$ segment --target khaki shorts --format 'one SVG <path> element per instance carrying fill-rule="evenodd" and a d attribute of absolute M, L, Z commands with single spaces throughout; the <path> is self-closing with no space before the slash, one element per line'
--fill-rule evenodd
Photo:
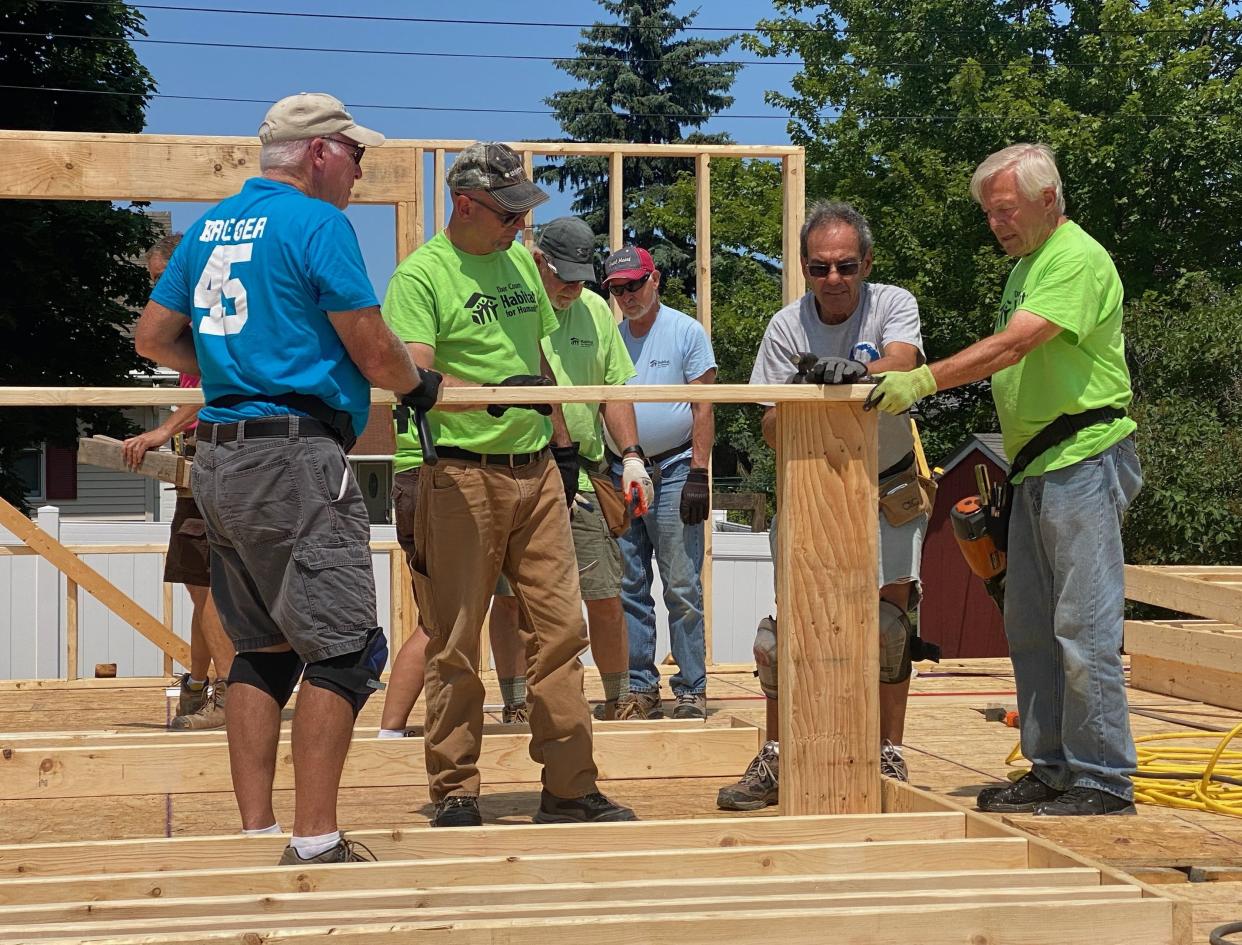
<path fill-rule="evenodd" d="M 210 587 L 209 545 L 203 516 L 193 498 L 179 497 L 176 502 L 174 514 L 170 528 L 170 536 L 163 578 L 164 582 Z"/>
<path fill-rule="evenodd" d="M 582 599 L 586 601 L 609 599 L 620 595 L 622 565 L 619 545 L 612 536 L 599 509 L 595 492 L 579 492 L 580 499 L 575 503 L 571 524 Z M 495 593 L 500 596 L 513 596 L 508 582 L 502 573 L 498 580 Z M 589 508 L 582 505 L 583 500 L 589 504 Z"/>

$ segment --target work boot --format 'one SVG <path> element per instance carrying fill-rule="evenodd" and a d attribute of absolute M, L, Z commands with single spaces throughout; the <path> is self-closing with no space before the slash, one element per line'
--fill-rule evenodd
<path fill-rule="evenodd" d="M 505 724 L 529 724 L 529 714 L 526 702 L 525 701 L 511 705 L 507 704 L 503 706 L 502 715 L 502 722 Z"/>
<path fill-rule="evenodd" d="M 1036 816 L 1088 816 L 1111 815 L 1136 815 L 1136 809 L 1133 802 L 1119 796 L 1097 789 L 1081 785 L 1073 787 L 1054 799 L 1038 804 L 1033 811 Z"/>
<path fill-rule="evenodd" d="M 170 722 L 170 729 L 183 731 L 216 729 L 224 727 L 226 723 L 225 706 L 227 682 L 219 680 L 210 687 L 210 695 L 194 713 L 178 716 Z"/>
<path fill-rule="evenodd" d="M 277 865 L 297 865 L 376 861 L 375 855 L 364 844 L 342 837 L 335 846 L 309 859 L 303 859 L 291 845 L 287 845 Z"/>
<path fill-rule="evenodd" d="M 705 720 L 707 714 L 705 693 L 679 693 L 676 697 L 676 704 L 673 711 L 673 718 L 684 720 Z"/>
<path fill-rule="evenodd" d="M 614 803 L 598 791 L 589 793 L 580 798 L 566 799 L 556 797 L 544 789 L 541 794 L 540 807 L 533 816 L 533 822 L 538 824 L 569 823 L 579 824 L 609 822 L 634 821 L 638 819 L 631 809 Z"/>
<path fill-rule="evenodd" d="M 717 807 L 724 810 L 753 811 L 777 803 L 779 799 L 779 746 L 777 741 L 771 740 L 766 742 L 738 782 L 720 790 L 717 799 Z"/>
<path fill-rule="evenodd" d="M 202 688 L 198 690 L 189 689 L 190 674 L 186 672 L 179 677 L 179 698 L 176 717 L 197 713 L 207 699 L 209 688 L 209 684 L 205 682 Z"/>
<path fill-rule="evenodd" d="M 641 720 L 658 719 L 663 718 L 662 704 L 658 690 L 649 692 L 637 691 L 632 691 L 618 700 L 616 712 L 619 719 Z"/>
<path fill-rule="evenodd" d="M 593 710 L 593 716 L 596 720 L 607 721 L 642 720 L 644 717 L 639 702 L 627 693 L 614 700 L 607 700 L 603 703 L 595 706 Z"/>
<path fill-rule="evenodd" d="M 1005 813 L 1027 813 L 1033 811 L 1038 805 L 1055 800 L 1063 793 L 1048 786 L 1032 773 L 1028 772 L 1017 781 L 987 788 L 980 791 L 976 800 L 976 808 L 982 812 Z"/>
<path fill-rule="evenodd" d="M 454 794 L 435 804 L 435 812 L 430 822 L 430 827 L 475 827 L 483 825 L 477 797 L 473 795 L 461 794 Z"/>
<path fill-rule="evenodd" d="M 900 747 L 885 739 L 882 745 L 880 756 L 880 771 L 883 776 L 904 782 L 908 782 L 908 770 Z"/>

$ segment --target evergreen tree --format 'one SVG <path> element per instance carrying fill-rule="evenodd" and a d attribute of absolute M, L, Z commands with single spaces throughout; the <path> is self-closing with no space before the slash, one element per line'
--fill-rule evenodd
<path fill-rule="evenodd" d="M 583 39 L 577 46 L 578 58 L 557 61 L 557 67 L 582 84 L 580 88 L 558 92 L 547 99 L 569 141 L 648 143 L 696 142 L 721 143 L 729 140 L 727 135 L 707 135 L 694 131 L 734 101 L 728 94 L 739 66 L 709 60 L 728 51 L 736 38 L 709 39 L 685 37 L 698 12 L 680 17 L 673 12 L 674 0 L 598 0 L 613 20 L 583 29 Z M 660 202 L 663 191 L 693 164 L 684 159 L 642 159 L 624 160 L 625 239 L 650 249 L 671 290 L 693 297 L 693 244 L 635 223 L 632 213 L 639 201 Z M 573 157 L 537 169 L 537 179 L 577 193 L 573 208 L 605 242 L 609 233 L 607 159 Z"/>
<path fill-rule="evenodd" d="M 133 261 L 156 237 L 149 217 L 107 202 L 6 201 L 5 206 L 6 277 L 0 285 L 0 375 L 6 384 L 35 386 L 116 385 L 124 383 L 128 372 L 147 363 L 136 356 L 128 330 L 149 292 L 146 270 Z M 67 4 L 22 0 L 6 0 L 0 8 L 0 30 L 31 35 L 6 35 L 0 45 L 0 112 L 8 129 L 137 133 L 143 129 L 145 102 L 156 86 L 126 40 L 142 32 L 142 15 L 124 3 Z M 68 447 L 77 442 L 79 417 L 91 432 L 121 432 L 128 427 L 117 411 L 78 411 L 70 408 L 4 409 L 0 416 L 0 497 L 24 507 L 24 486 L 14 470 L 22 451 L 44 442 Z M 44 91 L 38 87 L 83 90 L 67 92 Z M 88 38 L 65 39 L 62 34 Z"/>

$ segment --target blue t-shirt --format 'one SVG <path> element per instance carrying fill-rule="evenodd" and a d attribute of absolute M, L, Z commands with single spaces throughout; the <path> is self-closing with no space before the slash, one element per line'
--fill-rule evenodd
<path fill-rule="evenodd" d="M 661 304 L 652 328 L 643 337 L 634 338 L 629 321 L 621 323 L 620 333 L 638 374 L 627 383 L 650 385 L 684 384 L 696 380 L 717 366 L 711 344 L 701 324 L 691 316 Z M 635 403 L 635 410 L 639 443 L 648 456 L 666 452 L 690 441 L 693 427 L 692 409 L 689 403 Z M 664 461 L 670 463 L 691 453 L 689 446 L 684 450 Z M 613 450 L 630 445 L 612 443 Z"/>
<path fill-rule="evenodd" d="M 205 401 L 228 395 L 255 396 L 255 400 L 229 407 L 204 407 L 199 418 L 213 423 L 301 412 L 262 398 L 292 392 L 317 396 L 330 407 L 350 413 L 357 436 L 366 426 L 370 400 L 369 384 L 353 362 L 325 313 L 378 306 L 351 223 L 339 209 L 324 201 L 307 196 L 290 184 L 254 177 L 235 195 L 214 206 L 187 231 L 150 297 L 155 302 L 190 317 Z"/>

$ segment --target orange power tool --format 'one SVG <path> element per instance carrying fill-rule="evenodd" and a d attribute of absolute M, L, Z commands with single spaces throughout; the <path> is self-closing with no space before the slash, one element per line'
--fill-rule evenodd
<path fill-rule="evenodd" d="M 991 500 L 996 493 L 990 482 L 986 466 L 979 465 L 974 468 L 980 495 L 968 496 L 958 501 L 951 510 L 950 517 L 955 538 L 970 570 L 982 580 L 988 593 L 1003 613 L 1006 564 L 1006 554 L 997 548 L 988 528 L 988 520 L 992 513 Z"/>

